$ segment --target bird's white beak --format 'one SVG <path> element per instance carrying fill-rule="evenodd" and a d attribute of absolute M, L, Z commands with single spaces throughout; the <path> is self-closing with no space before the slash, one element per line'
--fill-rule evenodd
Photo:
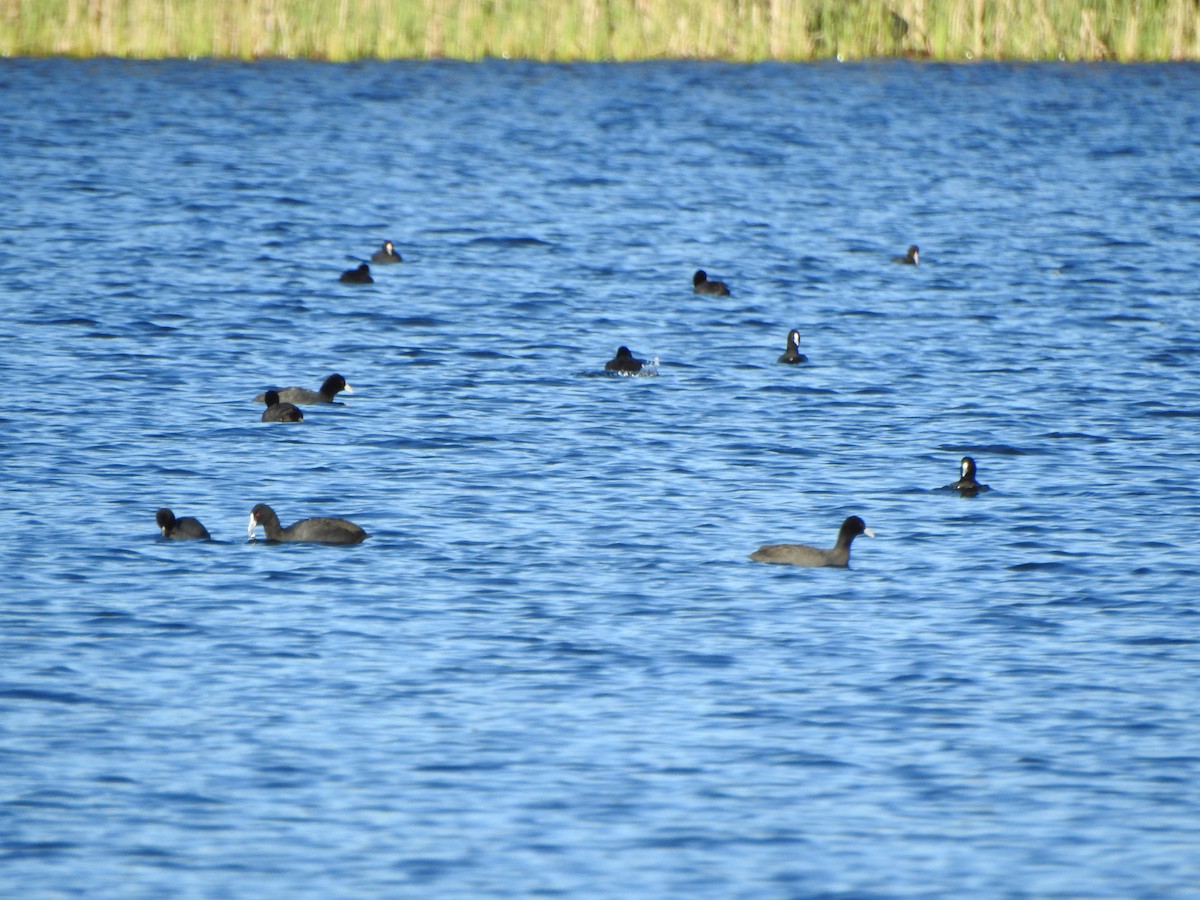
<path fill-rule="evenodd" d="M 350 384 L 347 382 L 343 388 L 344 392 L 352 394 L 354 391 Z"/>
<path fill-rule="evenodd" d="M 863 534 L 867 536 L 872 538 L 876 537 L 876 532 L 871 528 L 868 527 L 864 529 Z"/>
<path fill-rule="evenodd" d="M 255 539 L 256 526 L 257 524 L 252 513 L 249 520 L 248 527 L 248 536 L 251 540 Z"/>

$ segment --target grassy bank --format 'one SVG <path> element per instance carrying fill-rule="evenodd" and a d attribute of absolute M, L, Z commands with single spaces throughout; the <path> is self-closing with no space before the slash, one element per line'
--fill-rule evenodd
<path fill-rule="evenodd" d="M 1195 0 L 0 0 L 0 54 L 139 57 L 303 57 L 336 60 L 367 58 L 479 58 L 495 56 L 549 60 L 624 60 L 665 58 L 716 58 L 733 60 L 859 58 L 906 55 L 939 59 L 1200 60 L 1200 8 Z"/>

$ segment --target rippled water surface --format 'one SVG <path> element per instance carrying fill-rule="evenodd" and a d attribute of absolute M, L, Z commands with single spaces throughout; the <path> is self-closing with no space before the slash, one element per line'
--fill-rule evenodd
<path fill-rule="evenodd" d="M 160 64 L 0 60 L 0 345 L 3 500 L 0 516 L 0 891 L 8 896 L 1173 897 L 1200 885 L 1200 495 L 1200 67 L 913 65 Z M 248 510 L 263 501 L 287 523 L 311 515 L 348 516 L 372 535 L 356 548 L 246 542 Z M 760 566 L 746 557 L 763 542 L 829 544 L 850 513 L 879 533 L 856 541 L 850 570 Z M 268 387 L 315 386 L 337 371 L 356 389 L 297 425 L 263 425 L 254 396 Z M 160 505 L 205 522 L 213 542 L 165 542 L 154 526 Z M 360 287 L 337 279 L 390 237 L 405 258 Z M 994 490 L 971 499 L 941 491 L 967 454 Z M 645 378 L 601 374 L 619 344 L 658 363 Z M 695 268 L 731 284 L 730 298 L 693 295 Z M 800 328 L 806 366 L 778 365 L 789 328 Z M 922 247 L 919 268 L 889 262 L 911 242 Z"/>

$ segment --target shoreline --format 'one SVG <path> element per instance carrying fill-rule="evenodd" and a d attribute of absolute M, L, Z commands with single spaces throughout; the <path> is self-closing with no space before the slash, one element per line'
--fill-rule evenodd
<path fill-rule="evenodd" d="M 622 62 L 672 60 L 704 60 L 736 63 L 854 61 L 904 58 L 942 62 L 1159 62 L 1200 60 L 1200 13 L 1192 0 L 1064 0 L 1058 4 L 1040 0 L 668 0 L 435 0 L 399 4 L 383 0 L 188 0 L 14 0 L 0 11 L 0 56 L 147 59 L 303 59 L 329 62 L 448 59 L 470 61 L 496 58 L 546 62 Z"/>

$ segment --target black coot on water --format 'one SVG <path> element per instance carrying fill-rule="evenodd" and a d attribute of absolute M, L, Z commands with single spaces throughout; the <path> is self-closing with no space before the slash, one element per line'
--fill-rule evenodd
<path fill-rule="evenodd" d="M 713 281 L 709 280 L 704 270 L 698 270 L 694 273 L 693 280 L 693 287 L 694 293 L 701 294 L 729 296 L 730 291 L 726 283 L 721 281 Z"/>
<path fill-rule="evenodd" d="M 990 491 L 990 486 L 978 483 L 976 476 L 976 465 L 974 459 L 968 456 L 961 459 L 960 466 L 960 478 L 955 482 L 944 487 L 945 490 L 954 490 L 965 496 L 974 496 L 981 492 Z"/>
<path fill-rule="evenodd" d="M 800 334 L 796 328 L 789 332 L 787 339 L 787 347 L 784 353 L 779 357 L 778 362 L 788 364 L 799 364 L 807 361 L 807 357 L 799 352 Z"/>
<path fill-rule="evenodd" d="M 381 264 L 399 263 L 402 262 L 402 258 L 395 250 L 393 243 L 389 240 L 383 242 L 381 248 L 373 253 L 371 257 L 371 262 Z"/>
<path fill-rule="evenodd" d="M 848 567 L 851 545 L 855 537 L 862 534 L 872 537 L 876 536 L 858 516 L 849 516 L 841 525 L 835 545 L 829 549 L 822 549 L 800 544 L 783 544 L 765 545 L 750 555 L 750 559 L 760 562 L 815 567 Z"/>
<path fill-rule="evenodd" d="M 643 361 L 634 358 L 628 347 L 622 346 L 618 348 L 614 358 L 605 364 L 605 370 L 610 372 L 627 373 L 638 373 L 644 365 Z"/>
<path fill-rule="evenodd" d="M 280 542 L 309 542 L 339 544 L 358 544 L 369 536 L 361 527 L 345 519 L 328 517 L 314 517 L 301 520 L 283 529 L 277 515 L 271 507 L 265 504 L 258 504 L 252 509 L 248 529 L 250 539 L 254 538 L 257 527 L 262 527 L 269 541 Z"/>
<path fill-rule="evenodd" d="M 302 422 L 303 414 L 293 403 L 281 401 L 279 393 L 271 389 L 261 396 L 266 405 L 261 417 L 262 422 Z"/>
<path fill-rule="evenodd" d="M 314 391 L 301 387 L 288 387 L 277 391 L 280 401 L 290 404 L 312 405 L 333 403 L 337 393 L 344 391 L 348 393 L 353 393 L 353 388 L 348 384 L 343 376 L 335 373 L 328 376 L 324 381 L 318 391 Z M 264 402 L 267 396 L 264 392 L 254 399 L 259 402 Z"/>
<path fill-rule="evenodd" d="M 197 539 L 206 540 L 210 539 L 210 535 L 203 525 L 196 519 L 192 517 L 176 518 L 172 510 L 168 508 L 160 508 L 156 515 L 156 522 L 161 531 L 163 537 L 173 539 Z"/>
<path fill-rule="evenodd" d="M 365 263 L 361 263 L 357 268 L 344 271 L 338 280 L 345 283 L 373 283 L 373 279 L 370 273 L 369 265 Z"/>

